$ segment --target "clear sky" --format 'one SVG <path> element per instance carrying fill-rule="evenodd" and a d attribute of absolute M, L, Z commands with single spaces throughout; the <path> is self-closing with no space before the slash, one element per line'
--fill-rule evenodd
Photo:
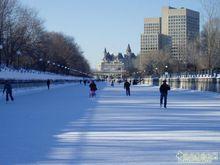
<path fill-rule="evenodd" d="M 39 12 L 39 16 L 45 21 L 45 26 L 48 31 L 62 32 L 68 35 L 73 36 L 84 52 L 84 55 L 94 69 L 103 57 L 103 53 L 105 46 L 110 53 L 116 53 L 120 52 L 125 53 L 126 48 L 129 43 L 133 52 L 136 54 L 140 52 L 140 35 L 143 31 L 145 17 L 157 17 L 161 16 L 161 7 L 163 6 L 184 7 L 201 12 L 202 8 L 200 0 L 20 0 L 22 4 L 34 8 Z M 202 12 L 200 15 L 202 24 L 203 23 Z"/>

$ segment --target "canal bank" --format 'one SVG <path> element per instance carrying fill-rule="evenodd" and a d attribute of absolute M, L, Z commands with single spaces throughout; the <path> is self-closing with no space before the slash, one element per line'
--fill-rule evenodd
<path fill-rule="evenodd" d="M 8 81 L 12 82 L 11 83 L 13 87 L 13 89 L 27 88 L 40 87 L 47 86 L 47 80 L 12 80 L 14 79 Z M 78 80 L 51 80 L 51 84 L 55 85 L 67 83 L 75 83 L 80 81 Z M 3 90 L 4 85 L 5 81 L 6 80 L 0 79 L 0 90 Z"/>
<path fill-rule="evenodd" d="M 164 79 L 166 79 L 169 85 L 173 88 L 178 88 L 194 90 L 203 91 L 207 91 L 216 92 L 220 93 L 220 77 L 178 77 L 168 78 L 162 77 L 160 78 L 157 77 L 153 78 L 146 78 L 144 79 L 144 83 L 149 85 L 158 86 L 161 84 Z"/>

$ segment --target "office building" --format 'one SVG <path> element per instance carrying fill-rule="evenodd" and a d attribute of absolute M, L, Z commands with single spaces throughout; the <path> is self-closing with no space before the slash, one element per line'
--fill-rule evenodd
<path fill-rule="evenodd" d="M 184 8 L 176 9 L 178 8 L 168 7 L 163 7 L 162 10 L 162 34 L 170 36 L 172 41 L 171 56 L 175 59 L 182 61 L 184 60 L 184 56 L 188 42 L 189 41 L 195 39 L 199 34 L 199 12 Z"/>
<path fill-rule="evenodd" d="M 141 55 L 146 54 L 152 51 L 163 50 L 163 49 L 170 50 L 171 57 L 177 60 L 183 61 L 188 41 L 195 39 L 199 34 L 199 12 L 184 8 L 177 9 L 172 7 L 162 7 L 162 17 L 158 18 L 145 18 L 144 23 L 144 32 L 141 36 Z"/>
<path fill-rule="evenodd" d="M 171 46 L 170 41 L 171 41 L 169 36 L 163 35 L 161 32 L 162 27 L 161 24 L 161 18 L 145 18 L 144 23 L 144 32 L 141 36 L 141 54 L 146 54 L 153 51 L 157 51 L 163 49 L 168 46 L 168 47 Z"/>

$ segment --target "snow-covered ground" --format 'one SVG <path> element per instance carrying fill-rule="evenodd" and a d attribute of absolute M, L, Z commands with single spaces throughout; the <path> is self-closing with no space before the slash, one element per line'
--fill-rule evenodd
<path fill-rule="evenodd" d="M 130 97 L 125 96 L 125 92 L 122 86 L 109 87 L 104 84 L 98 84 L 99 89 L 96 98 L 88 98 L 88 87 L 78 84 L 67 84 L 47 90 L 33 91 L 23 95 L 18 94 L 13 103 L 6 104 L 3 99 L 0 99 L 0 165 L 28 164 L 61 165 L 107 165 L 111 164 L 118 165 L 155 165 L 168 165 L 179 164 L 176 155 L 187 160 L 187 153 L 197 154 L 197 159 L 203 151 L 203 158 L 210 154 L 208 159 L 219 159 L 220 145 L 220 94 L 216 93 L 174 89 L 169 93 L 168 104 L 168 109 L 159 108 L 159 98 L 158 87 L 136 86 L 132 86 Z M 215 161 L 211 164 L 220 164 L 220 161 Z"/>
<path fill-rule="evenodd" d="M 82 79 L 81 77 L 77 77 L 64 75 L 61 75 L 48 72 L 42 72 L 34 70 L 23 70 L 25 69 L 16 70 L 8 68 L 4 67 L 6 68 L 2 68 L 0 72 L 0 79 L 6 79 L 23 80 L 45 80 L 49 79 L 54 80 L 77 80 Z"/>

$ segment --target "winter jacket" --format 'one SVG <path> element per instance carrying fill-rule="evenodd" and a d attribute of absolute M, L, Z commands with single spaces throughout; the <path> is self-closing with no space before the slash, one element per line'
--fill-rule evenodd
<path fill-rule="evenodd" d="M 6 90 L 6 93 L 11 93 L 12 92 L 12 88 L 11 84 L 7 82 L 8 83 L 5 83 L 3 91 L 3 94 Z"/>
<path fill-rule="evenodd" d="M 130 87 L 130 83 L 129 82 L 125 82 L 124 84 L 124 88 L 127 89 L 131 88 Z"/>
<path fill-rule="evenodd" d="M 47 80 L 47 84 L 49 87 L 50 83 L 50 80 Z"/>
<path fill-rule="evenodd" d="M 89 86 L 91 91 L 96 91 L 97 89 L 96 84 L 95 83 L 91 83 Z"/>
<path fill-rule="evenodd" d="M 170 90 L 170 86 L 168 84 L 164 83 L 160 86 L 160 93 L 162 94 L 166 94 L 167 96 L 168 90 Z"/>

